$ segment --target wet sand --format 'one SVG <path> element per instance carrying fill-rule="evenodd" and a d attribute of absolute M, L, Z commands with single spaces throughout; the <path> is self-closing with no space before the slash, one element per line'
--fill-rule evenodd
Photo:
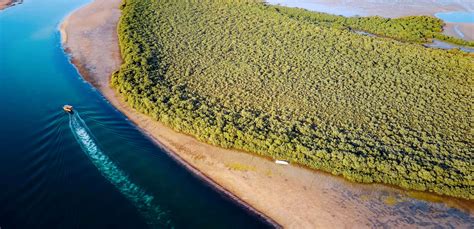
<path fill-rule="evenodd" d="M 385 1 L 363 0 L 267 0 L 266 2 L 273 4 L 279 4 L 285 6 L 304 8 L 310 10 L 346 16 L 377 16 L 393 18 L 407 16 L 422 15 L 435 16 L 435 14 L 440 12 L 461 11 L 474 11 L 474 1 L 467 1 L 439 0 L 441 1 L 425 0 L 401 1 L 402 0 Z M 446 23 L 445 30 L 447 35 L 449 35 L 469 40 L 474 40 L 474 24 L 465 25 L 468 23 Z M 457 33 L 453 32 L 454 28 L 458 24 L 458 29 L 466 36 L 463 38 Z"/>
<path fill-rule="evenodd" d="M 444 34 L 452 36 L 457 37 L 468 40 L 474 40 L 474 23 L 446 23 L 445 27 L 444 28 Z"/>
<path fill-rule="evenodd" d="M 471 228 L 474 221 L 473 201 L 467 201 L 449 198 L 443 199 L 433 195 L 421 195 L 425 198 L 442 202 L 426 201 L 411 197 L 414 194 L 382 185 L 366 185 L 350 183 L 341 178 L 295 166 L 285 166 L 277 165 L 269 160 L 239 151 L 219 148 L 200 142 L 192 137 L 176 132 L 127 106 L 109 85 L 109 77 L 121 64 L 116 28 L 120 14 L 119 7 L 121 0 L 98 0 L 76 11 L 66 19 L 61 26 L 63 45 L 83 77 L 97 87 L 110 102 L 171 155 L 182 162 L 187 167 L 219 189 L 227 192 L 244 205 L 249 206 L 287 228 L 336 228 L 403 227 L 432 227 L 436 226 L 462 228 Z"/>

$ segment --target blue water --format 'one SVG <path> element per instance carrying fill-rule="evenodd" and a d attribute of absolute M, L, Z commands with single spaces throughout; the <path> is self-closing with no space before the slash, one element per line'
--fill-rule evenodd
<path fill-rule="evenodd" d="M 57 28 L 61 20 L 74 9 L 86 4 L 88 0 L 27 0 L 23 3 L 0 12 L 0 228 L 123 228 L 266 228 L 270 226 L 258 217 L 248 212 L 197 178 L 172 159 L 138 130 L 119 112 L 112 107 L 92 86 L 84 81 L 69 62 L 60 45 L 60 36 Z M 70 116 L 61 110 L 63 104 L 73 104 L 78 112 Z"/>
<path fill-rule="evenodd" d="M 455 23 L 474 23 L 474 12 L 462 11 L 459 11 L 455 12 L 440 12 L 435 14 L 435 16 L 441 19 L 446 22 Z"/>

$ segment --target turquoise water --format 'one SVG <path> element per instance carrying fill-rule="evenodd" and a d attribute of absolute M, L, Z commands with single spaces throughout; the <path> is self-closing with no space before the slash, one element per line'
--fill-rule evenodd
<path fill-rule="evenodd" d="M 88 2 L 88 0 L 26 0 L 24 3 L 0 12 L 0 201 L 0 228 L 8 228 L 229 228 L 267 228 L 271 225 L 237 205 L 186 170 L 146 137 L 119 112 L 106 101 L 92 86 L 84 81 L 69 62 L 60 45 L 60 36 L 57 28 L 61 20 L 71 11 Z M 63 104 L 73 104 L 77 111 L 74 115 L 69 115 L 62 111 Z"/>
<path fill-rule="evenodd" d="M 474 12 L 462 11 L 457 11 L 453 12 L 444 12 L 436 13 L 435 16 L 445 21 L 445 22 L 456 23 L 474 23 Z"/>

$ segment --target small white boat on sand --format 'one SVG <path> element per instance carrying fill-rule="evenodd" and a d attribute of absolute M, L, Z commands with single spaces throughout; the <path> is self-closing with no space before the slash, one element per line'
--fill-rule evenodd
<path fill-rule="evenodd" d="M 276 165 L 277 164 L 284 165 L 289 165 L 289 162 L 282 160 L 275 160 Z"/>

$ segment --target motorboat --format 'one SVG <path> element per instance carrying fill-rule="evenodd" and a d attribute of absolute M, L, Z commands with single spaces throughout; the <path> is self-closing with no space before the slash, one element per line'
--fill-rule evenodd
<path fill-rule="evenodd" d="M 64 111 L 70 113 L 74 112 L 73 111 L 73 106 L 69 105 L 64 105 L 63 108 Z"/>

